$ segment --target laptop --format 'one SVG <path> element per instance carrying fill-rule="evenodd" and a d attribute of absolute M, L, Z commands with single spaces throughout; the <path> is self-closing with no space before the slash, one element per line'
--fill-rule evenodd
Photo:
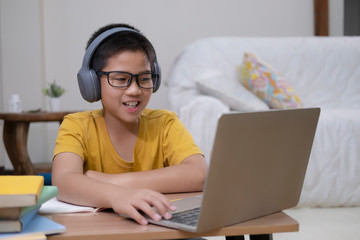
<path fill-rule="evenodd" d="M 293 207 L 298 204 L 320 112 L 319 108 L 306 108 L 301 109 L 281 110 L 273 110 L 261 112 L 239 113 L 226 113 L 219 118 L 204 190 L 202 195 L 182 199 L 173 202 L 177 207 L 177 212 L 174 212 L 171 220 L 156 221 L 148 219 L 150 223 L 191 232 L 202 232 L 211 230 L 256 218 Z M 189 225 L 185 223 L 182 215 L 196 212 L 199 214 Z M 173 221 L 179 219 L 180 223 Z"/>

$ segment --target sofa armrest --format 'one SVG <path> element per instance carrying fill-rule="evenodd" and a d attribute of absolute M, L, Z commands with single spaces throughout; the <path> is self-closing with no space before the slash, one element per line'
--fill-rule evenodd
<path fill-rule="evenodd" d="M 209 161 L 212 147 L 216 129 L 218 118 L 221 114 L 230 111 L 229 106 L 225 105 L 219 100 L 211 96 L 207 96 L 199 95 L 193 99 L 186 105 L 181 107 L 179 112 L 181 121 L 193 136 L 195 142 L 203 152 L 208 163 Z"/>

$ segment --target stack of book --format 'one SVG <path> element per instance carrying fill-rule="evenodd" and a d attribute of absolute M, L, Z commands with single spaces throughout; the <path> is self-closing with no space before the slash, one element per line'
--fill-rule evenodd
<path fill-rule="evenodd" d="M 44 186 L 44 178 L 41 176 L 0 176 L 0 239 L 5 237 L 18 236 L 19 234 L 40 233 L 45 235 L 57 233 L 65 231 L 65 227 L 50 220 L 49 219 L 38 214 L 38 212 L 43 203 L 44 203 L 57 195 L 58 191 L 57 187 L 53 186 Z"/>

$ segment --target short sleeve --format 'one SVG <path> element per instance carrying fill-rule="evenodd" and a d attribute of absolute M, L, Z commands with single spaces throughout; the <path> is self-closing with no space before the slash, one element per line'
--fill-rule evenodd
<path fill-rule="evenodd" d="M 82 125 L 77 119 L 70 116 L 66 116 L 60 126 L 57 137 L 53 157 L 60 153 L 67 152 L 75 153 L 80 156 L 83 160 L 86 159 L 86 154 L 85 133 Z"/>

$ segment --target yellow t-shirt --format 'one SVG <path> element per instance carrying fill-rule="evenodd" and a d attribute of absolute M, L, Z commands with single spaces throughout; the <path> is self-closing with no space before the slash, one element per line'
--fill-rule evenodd
<path fill-rule="evenodd" d="M 196 154 L 202 154 L 200 150 L 193 141 L 193 138 L 175 114 L 166 110 L 155 110 L 145 109 L 140 116 L 138 134 L 133 153 L 133 161 L 129 162 L 122 159 L 117 153 L 111 142 L 104 119 L 102 110 L 96 110 L 70 114 L 65 117 L 60 127 L 57 138 L 54 152 L 54 156 L 63 152 L 71 152 L 77 154 L 83 159 L 84 167 L 84 171 L 91 170 L 107 173 L 119 173 L 150 170 L 178 164 L 187 157 Z"/>

